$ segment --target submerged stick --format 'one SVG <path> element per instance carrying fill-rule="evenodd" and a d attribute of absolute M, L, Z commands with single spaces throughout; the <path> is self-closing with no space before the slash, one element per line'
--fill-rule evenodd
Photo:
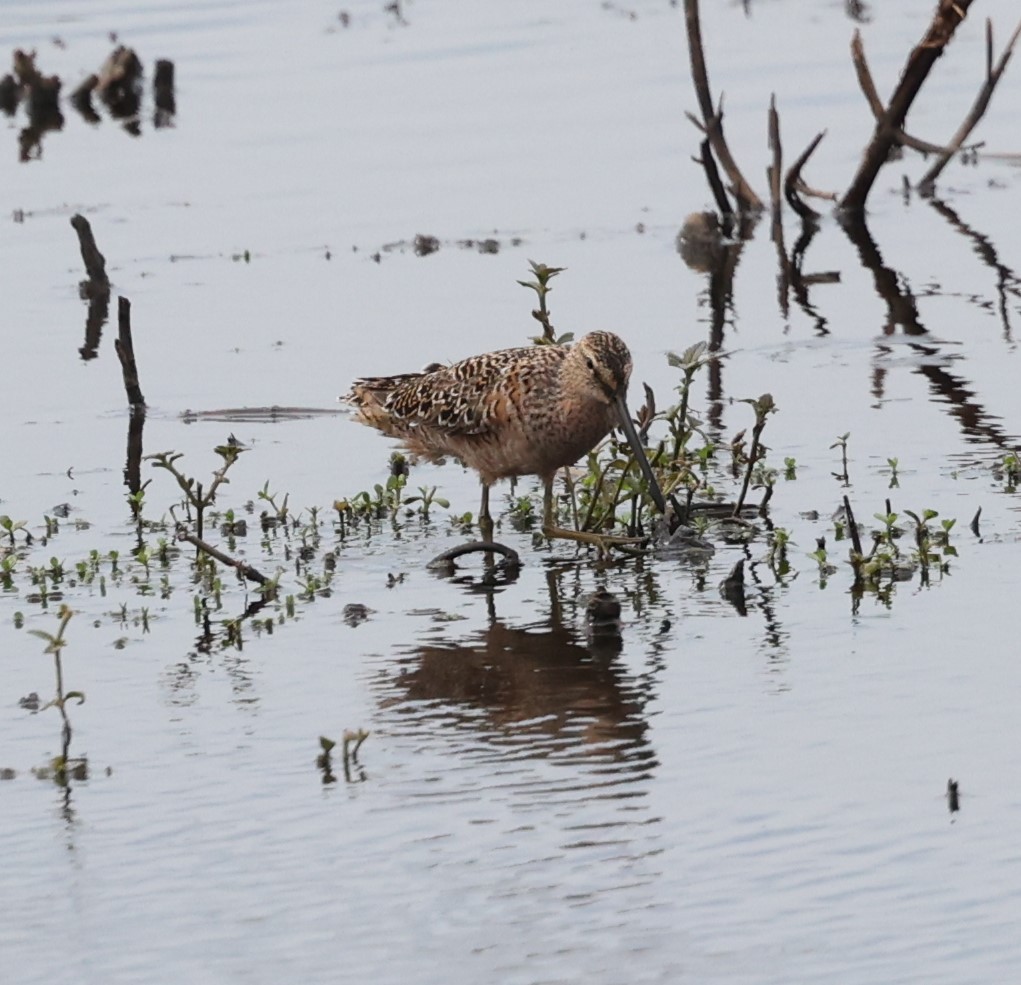
<path fill-rule="evenodd" d="M 130 417 L 127 439 L 127 451 L 124 478 L 130 492 L 134 497 L 143 488 L 141 478 L 141 463 L 143 455 L 143 432 L 146 415 L 146 409 L 143 405 L 139 407 L 133 407 Z"/>
<path fill-rule="evenodd" d="M 265 585 L 271 580 L 249 564 L 239 559 L 233 558 L 194 535 L 179 527 L 176 535 L 178 539 L 191 544 L 199 550 L 225 565 L 235 568 L 241 576 L 260 585 Z"/>
<path fill-rule="evenodd" d="M 500 554 L 504 559 L 501 563 L 505 568 L 518 569 L 521 565 L 520 555 L 512 549 L 495 541 L 474 541 L 451 548 L 439 554 L 428 562 L 427 568 L 440 568 L 453 567 L 453 562 L 458 558 L 469 553 L 483 552 Z"/>

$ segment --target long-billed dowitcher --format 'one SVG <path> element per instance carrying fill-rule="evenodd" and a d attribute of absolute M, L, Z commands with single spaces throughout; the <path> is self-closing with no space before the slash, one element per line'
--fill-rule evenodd
<path fill-rule="evenodd" d="M 398 440 L 413 454 L 435 463 L 452 456 L 479 473 L 483 488 L 480 523 L 491 537 L 488 497 L 490 485 L 502 478 L 537 474 L 544 483 L 543 535 L 605 546 L 625 539 L 562 529 L 555 523 L 552 487 L 557 470 L 578 460 L 618 425 L 632 446 L 659 507 L 666 507 L 627 410 L 626 395 L 633 364 L 628 348 L 618 336 L 607 332 L 592 332 L 573 345 L 536 345 L 484 353 L 447 366 L 431 366 L 423 372 L 355 380 L 345 399 L 357 408 L 356 419 Z"/>

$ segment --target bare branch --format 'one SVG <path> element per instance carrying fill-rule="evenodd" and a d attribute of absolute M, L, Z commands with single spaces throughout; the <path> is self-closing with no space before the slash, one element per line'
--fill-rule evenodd
<path fill-rule="evenodd" d="M 985 83 L 976 98 L 970 111 L 947 146 L 923 176 L 918 185 L 919 191 L 924 194 L 930 193 L 934 187 L 935 181 L 985 113 L 993 93 L 1012 55 L 1014 47 L 1021 33 L 1021 21 L 1017 26 L 995 66 L 991 68 L 992 46 L 992 23 L 987 19 L 987 73 Z"/>
<path fill-rule="evenodd" d="M 994 48 L 993 41 L 993 32 L 991 19 L 987 18 L 986 23 L 986 76 L 987 80 L 992 75 L 993 53 Z"/>
<path fill-rule="evenodd" d="M 852 59 L 859 84 L 874 116 L 877 120 L 881 118 L 884 112 L 884 107 L 866 62 L 863 43 L 860 32 L 856 29 L 853 36 L 851 44 Z"/>
<path fill-rule="evenodd" d="M 70 222 L 78 236 L 81 255 L 93 290 L 100 293 L 109 293 L 110 283 L 105 268 L 105 259 L 97 246 L 90 224 L 86 218 L 77 213 L 71 217 Z"/>
<path fill-rule="evenodd" d="M 813 221 L 818 219 L 819 214 L 805 203 L 800 197 L 797 190 L 801 170 L 815 150 L 827 132 L 821 130 L 797 159 L 788 171 L 784 183 L 784 196 L 793 209 L 806 221 Z"/>
<path fill-rule="evenodd" d="M 759 211 L 764 207 L 762 202 L 743 176 L 734 159 L 725 140 L 722 123 L 722 108 L 714 113 L 702 43 L 698 4 L 698 0 L 685 0 L 686 21 L 692 77 L 705 129 L 715 154 L 732 185 L 733 191 L 741 211 Z"/>
<path fill-rule="evenodd" d="M 964 19 L 973 0 L 940 0 L 937 9 L 923 38 L 910 54 L 900 80 L 882 116 L 877 122 L 873 137 L 865 151 L 857 172 L 840 204 L 846 211 L 859 214 L 864 212 L 865 202 L 873 184 L 897 139 L 897 133 L 902 130 L 907 113 L 935 63 L 952 37 L 957 27 Z"/>
<path fill-rule="evenodd" d="M 804 196 L 817 198 L 828 201 L 836 202 L 839 198 L 839 193 L 826 191 L 813 188 L 806 183 L 800 176 L 796 183 L 796 188 L 799 193 Z"/>
<path fill-rule="evenodd" d="M 770 191 L 771 209 L 771 239 L 776 247 L 779 271 L 777 280 L 778 303 L 785 322 L 789 316 L 789 298 L 791 278 L 791 263 L 786 251 L 782 215 L 781 181 L 782 161 L 782 148 L 779 116 L 776 106 L 775 93 L 771 93 L 768 117 L 768 141 L 772 156 L 772 163 L 766 167 Z"/>
<path fill-rule="evenodd" d="M 225 565 L 235 568 L 242 577 L 261 585 L 266 585 L 270 580 L 255 568 L 243 561 L 230 556 L 187 531 L 183 526 L 179 524 L 176 533 L 177 539 L 187 542 L 193 545 L 199 550 Z"/>
<path fill-rule="evenodd" d="M 852 41 L 852 57 L 859 84 L 876 120 L 880 122 L 885 111 L 866 60 L 860 32 L 856 31 Z M 944 147 L 919 138 L 901 129 L 894 134 L 897 143 L 925 155 L 941 154 L 945 151 Z"/>
<path fill-rule="evenodd" d="M 700 144 L 700 162 L 705 170 L 706 176 L 722 218 L 723 233 L 727 236 L 731 236 L 734 213 L 721 180 L 711 152 L 709 139 L 707 138 Z"/>
<path fill-rule="evenodd" d="M 768 119 L 768 132 L 769 146 L 772 153 L 772 164 L 767 167 L 767 174 L 770 190 L 772 221 L 775 241 L 777 227 L 781 225 L 782 217 L 781 184 L 782 152 L 778 112 L 776 108 L 775 92 L 771 95 Z"/>
<path fill-rule="evenodd" d="M 685 115 L 692 124 L 703 133 L 707 132 L 706 126 L 695 115 L 688 111 L 685 111 Z"/>
<path fill-rule="evenodd" d="M 140 387 L 137 366 L 134 353 L 130 315 L 131 305 L 128 298 L 121 296 L 118 299 L 118 312 L 119 334 L 114 343 L 116 353 L 121 364 L 124 385 L 129 404 L 133 410 L 144 410 L 146 406 Z"/>

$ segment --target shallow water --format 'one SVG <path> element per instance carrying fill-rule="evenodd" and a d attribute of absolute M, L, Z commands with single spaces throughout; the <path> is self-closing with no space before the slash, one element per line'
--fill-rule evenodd
<path fill-rule="evenodd" d="M 108 54 L 112 29 L 149 64 L 164 56 L 177 63 L 176 125 L 130 137 L 108 118 L 90 128 L 67 106 L 63 131 L 44 135 L 41 160 L 17 163 L 18 119 L 0 130 L 0 212 L 24 211 L 1 238 L 0 510 L 43 534 L 43 516 L 65 502 L 72 512 L 31 564 L 119 550 L 125 566 L 135 538 L 122 482 L 128 416 L 109 323 L 93 360 L 83 360 L 82 268 L 70 215 L 88 215 L 118 292 L 129 297 L 147 415 L 144 451 L 181 450 L 192 474 L 207 475 L 228 432 L 248 444 L 219 503 L 241 512 L 266 483 L 296 510 L 323 507 L 323 539 L 339 557 L 331 589 L 269 632 L 245 622 L 242 647 L 227 645 L 221 626 L 252 598 L 228 583 L 210 636 L 193 617 L 194 588 L 175 574 L 166 599 L 125 577 L 72 592 L 64 675 L 88 700 L 71 708 L 75 752 L 88 754 L 91 777 L 64 790 L 30 772 L 60 750 L 59 715 L 19 708 L 21 696 L 52 693 L 52 662 L 26 628 L 55 629 L 55 607 L 30 602 L 24 577 L 0 597 L 0 765 L 16 775 L 0 784 L 0 897 L 10 901 L 0 940 L 10 982 L 461 981 L 989 982 L 1010 980 L 1021 956 L 1013 918 L 1021 894 L 1016 695 L 1021 684 L 1010 601 L 1021 536 L 1021 502 L 995 467 L 1019 444 L 1017 170 L 998 160 L 948 167 L 937 204 L 901 195 L 901 174 L 918 179 L 926 164 L 910 157 L 885 169 L 870 201 L 870 232 L 902 295 L 913 294 L 917 319 L 893 327 L 875 278 L 834 220 L 824 219 L 803 268 L 841 276 L 809 288 L 810 309 L 777 305 L 777 255 L 764 219 L 743 248 L 723 324 L 714 325 L 708 276 L 684 265 L 674 244 L 684 216 L 711 203 L 699 169 L 681 11 L 665 3 L 457 4 L 416 0 L 400 25 L 376 3 L 348 4 L 348 27 L 324 4 L 5 4 L 0 48 L 31 47 L 69 89 Z M 524 341 L 537 330 L 521 287 L 529 258 L 565 267 L 550 300 L 557 331 L 618 330 L 663 406 L 678 379 L 664 357 L 716 332 L 727 357 L 699 379 L 693 406 L 723 443 L 753 420 L 743 399 L 771 391 L 779 407 L 764 434 L 774 466 L 794 457 L 797 479 L 777 481 L 770 517 L 792 533 L 791 573 L 777 577 L 762 539 L 695 563 L 660 557 L 601 566 L 564 546 L 537 548 L 503 516 L 500 536 L 526 559 L 519 579 L 486 591 L 473 561 L 452 581 L 426 571 L 427 560 L 466 536 L 447 517 L 478 509 L 477 481 L 456 466 L 416 468 L 408 486 L 437 485 L 452 507 L 371 533 L 334 531 L 329 504 L 387 479 L 388 443 L 339 413 L 299 419 L 181 418 L 183 412 L 277 405 L 331 409 L 354 375 L 402 370 Z M 764 194 L 766 100 L 776 90 L 788 160 L 822 127 L 830 132 L 806 172 L 810 183 L 839 190 L 849 181 L 870 122 L 846 53 L 853 26 L 840 4 L 704 5 L 703 26 L 714 89 L 726 91 L 728 137 L 749 176 Z M 867 524 L 885 505 L 957 519 L 950 573 L 856 601 L 830 517 L 846 492 Z M 1002 43 L 1017 11 L 1005 1 L 976 4 L 911 115 L 911 132 L 946 140 L 970 105 L 985 63 L 981 17 L 992 16 Z M 932 6 L 914 2 L 873 10 L 863 33 L 876 83 L 887 93 Z M 1012 64 L 977 135 L 991 151 L 1014 151 L 1021 87 Z M 369 730 L 351 775 L 323 785 L 317 737 Z M 297 594 L 293 555 L 254 527 L 235 547 Z M 586 598 L 603 585 L 623 602 L 622 636 L 590 640 L 583 625 Z M 158 519 L 178 498 L 168 475 L 148 469 L 146 515 Z M 746 560 L 746 614 L 722 598 L 717 586 L 738 559 Z M 822 585 L 810 553 L 824 534 L 837 571 Z M 440 237 L 439 252 L 419 258 L 409 245 L 417 233 Z M 947 777 L 960 781 L 961 810 L 947 811 Z M 461 244 L 490 236 L 501 243 L 495 256 Z M 847 481 L 834 441 L 849 431 Z M 368 606 L 367 620 L 344 619 L 350 604 Z"/>

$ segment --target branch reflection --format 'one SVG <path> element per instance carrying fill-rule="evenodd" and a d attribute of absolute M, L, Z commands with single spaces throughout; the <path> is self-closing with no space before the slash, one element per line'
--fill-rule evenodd
<path fill-rule="evenodd" d="M 1012 333 L 1008 316 L 1008 293 L 1021 300 L 1021 280 L 1015 272 L 1000 260 L 998 252 L 990 239 L 963 221 L 955 210 L 934 195 L 925 198 L 935 211 L 946 220 L 954 229 L 971 242 L 975 253 L 996 275 L 996 289 L 998 301 L 998 308 L 1006 342 L 1012 341 Z"/>
<path fill-rule="evenodd" d="M 951 415 L 969 440 L 991 444 L 999 448 L 1012 448 L 1011 441 L 997 422 L 999 418 L 987 410 L 976 397 L 974 385 L 948 369 L 947 365 L 952 357 L 947 354 L 945 345 L 931 338 L 919 315 L 914 295 L 896 271 L 884 265 L 880 252 L 863 220 L 848 220 L 843 223 L 843 228 L 855 246 L 863 265 L 872 274 L 878 296 L 886 303 L 888 313 L 883 335 L 893 336 L 899 324 L 910 339 L 907 346 L 913 354 L 911 362 L 912 369 L 926 378 L 933 395 L 949 408 Z M 886 343 L 878 343 L 877 347 L 882 358 L 874 363 L 872 393 L 879 400 L 885 395 L 885 375 L 887 370 L 883 363 L 894 350 Z M 1004 285 L 1014 274 L 1005 267 L 1002 276 Z"/>

